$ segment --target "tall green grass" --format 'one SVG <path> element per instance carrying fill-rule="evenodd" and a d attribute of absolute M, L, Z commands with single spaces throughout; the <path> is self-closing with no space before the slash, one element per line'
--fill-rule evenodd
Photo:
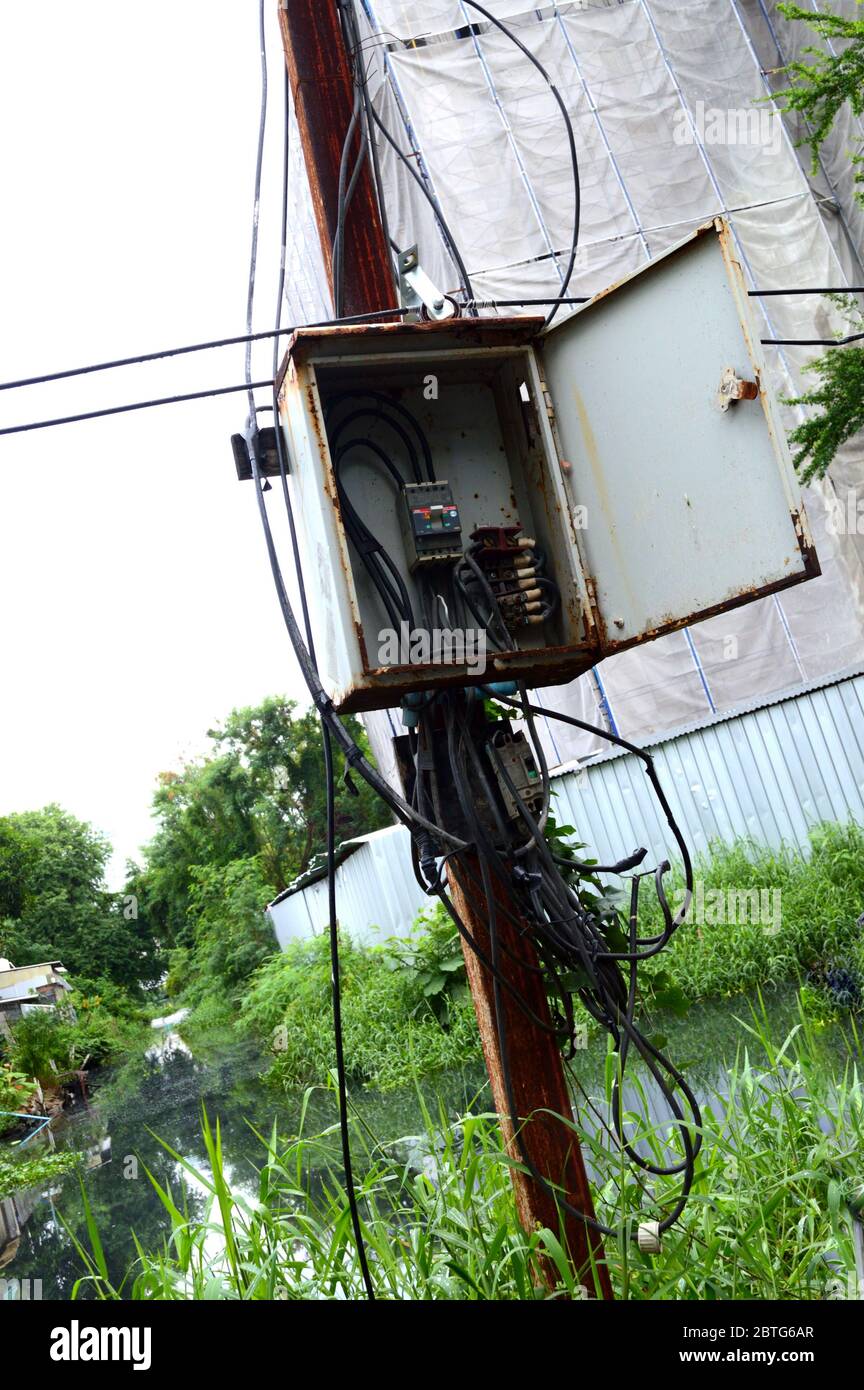
<path fill-rule="evenodd" d="M 729 1082 L 730 1094 L 707 1108 L 695 1186 L 682 1221 L 665 1236 L 660 1256 L 642 1255 L 627 1234 L 639 1220 L 657 1219 L 674 1199 L 674 1179 L 645 1190 L 603 1138 L 584 1141 L 589 1161 L 601 1178 L 595 1194 L 598 1214 L 621 1233 L 607 1241 L 606 1254 L 617 1296 L 624 1299 L 813 1299 L 840 1295 L 855 1285 L 849 1205 L 861 1199 L 864 1140 L 864 1087 L 851 1060 L 838 1077 L 827 1070 L 819 1039 L 803 1018 L 780 1046 L 771 1043 L 763 1017 L 750 1020 Z M 363 1294 L 345 1189 L 335 1165 L 335 1132 L 297 1136 L 284 1141 L 274 1132 L 260 1136 L 261 1160 L 249 1181 L 230 1180 L 219 1124 L 202 1117 L 210 1171 L 199 1171 L 165 1144 L 178 1176 L 175 1185 L 148 1174 L 167 1218 L 161 1247 L 142 1248 L 123 1279 L 114 1280 L 88 1203 L 86 1239 L 74 1237 L 84 1269 L 74 1297 L 186 1300 L 360 1299 Z M 522 1231 L 516 1218 L 507 1157 L 493 1116 L 466 1116 L 458 1130 L 426 1111 L 428 1155 L 418 1171 L 377 1142 L 357 1115 L 351 1119 L 365 1240 L 378 1298 L 398 1300 L 518 1300 L 583 1296 L 584 1282 L 568 1263 L 557 1230 Z M 209 1194 L 205 1217 L 190 1218 L 182 1194 L 184 1175 Z M 652 1130 L 637 1096 L 629 1125 L 660 1153 L 663 1135 Z M 599 1111 L 608 1106 L 616 1059 L 610 1055 L 606 1095 L 594 1098 Z M 558 1285 L 550 1291 L 542 1276 L 544 1261 L 554 1269 Z"/>
<path fill-rule="evenodd" d="M 711 889 L 743 894 L 750 890 L 780 891 L 781 914 L 778 931 L 771 931 L 759 923 L 739 922 L 715 924 L 685 922 L 662 957 L 640 969 L 640 978 L 647 989 L 656 971 L 664 971 L 689 1003 L 704 998 L 736 995 L 760 986 L 800 980 L 827 961 L 839 961 L 863 968 L 862 933 L 856 920 L 864 910 L 864 828 L 852 823 L 823 823 L 811 830 L 811 852 L 806 858 L 790 846 L 777 851 L 744 840 L 727 845 L 717 842 L 694 862 L 694 879 L 702 881 L 706 895 Z M 660 914 L 651 891 L 644 894 L 643 936 L 661 927 Z M 679 891 L 684 885 L 679 871 L 673 877 Z"/>
<path fill-rule="evenodd" d="M 671 1004 L 680 1009 L 701 999 L 738 995 L 759 986 L 800 981 L 829 962 L 851 965 L 864 975 L 858 917 L 864 909 L 864 829 L 852 823 L 819 825 L 811 834 L 811 852 L 806 858 L 796 849 L 771 850 L 751 842 L 717 843 L 697 859 L 694 872 L 706 892 L 780 894 L 781 918 L 776 932 L 748 920 L 715 924 L 686 921 L 662 955 L 640 967 L 642 1001 L 660 1009 Z M 480 1045 L 456 930 L 441 908 L 418 920 L 415 936 L 408 942 L 391 941 L 372 948 L 342 943 L 345 1049 L 352 1080 L 383 1089 L 404 1085 L 407 1058 L 421 1076 L 481 1060 Z M 273 1058 L 270 1077 L 288 1089 L 309 1085 L 325 1074 L 332 1056 L 329 947 L 325 938 L 297 942 L 271 958 L 251 977 L 237 1026 L 270 1048 Z M 651 882 L 642 886 L 642 935 L 650 935 L 663 925 Z M 680 869 L 670 876 L 669 894 L 684 891 Z"/>

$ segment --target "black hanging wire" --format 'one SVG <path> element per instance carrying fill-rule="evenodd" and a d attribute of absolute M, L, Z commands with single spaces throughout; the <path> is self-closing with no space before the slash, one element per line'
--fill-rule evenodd
<path fill-rule="evenodd" d="M 245 378 L 248 385 L 248 399 L 250 418 L 254 418 L 255 404 L 252 380 L 252 346 L 253 316 L 256 280 L 259 231 L 261 189 L 267 113 L 268 79 L 264 0 L 259 0 L 258 26 L 260 63 L 260 104 L 255 166 L 253 211 L 246 312 L 246 333 L 248 340 L 245 349 Z"/>
<path fill-rule="evenodd" d="M 413 312 L 403 307 L 390 307 L 355 315 L 332 316 L 325 319 L 246 334 L 235 335 L 193 344 L 181 345 L 32 376 L 0 383 L 0 392 L 25 388 L 190 354 L 284 337 L 302 329 L 378 322 L 394 316 L 403 316 Z M 134 410 L 204 398 L 247 388 L 243 385 L 182 394 L 0 429 L 0 435 L 71 423 Z M 472 310 L 530 306 L 567 305 L 578 306 L 590 302 L 592 296 L 564 297 L 558 296 L 553 299 L 538 297 L 509 300 L 493 299 L 473 299 L 464 306 Z M 763 345 L 812 346 L 842 347 L 858 340 L 864 335 L 857 334 L 838 339 L 806 339 L 784 340 L 769 338 L 759 339 Z M 760 297 L 768 293 L 790 295 L 820 293 L 838 294 L 847 292 L 847 287 L 828 291 L 786 289 L 781 291 L 748 291 L 749 297 Z M 256 382 L 255 387 L 268 385 Z"/>
<path fill-rule="evenodd" d="M 361 44 L 353 0 L 337 0 L 345 50 L 353 67 L 356 92 L 354 110 L 343 143 L 337 216 L 337 236 L 339 240 L 339 281 L 334 283 L 334 308 L 338 314 L 341 310 L 345 219 L 367 151 L 371 156 L 373 179 L 384 241 L 389 247 L 391 240 L 378 149 L 373 130 L 374 107 L 368 89 L 367 76 L 362 64 L 362 58 L 357 57 Z M 344 176 L 355 127 L 359 124 L 361 133 L 361 148 L 348 189 L 344 187 Z M 397 281 L 388 255 L 388 267 L 395 286 Z"/>
<path fill-rule="evenodd" d="M 574 203 L 573 226 L 568 263 L 562 282 L 560 292 L 546 318 L 545 327 L 550 325 L 566 296 L 575 266 L 581 219 L 581 188 L 575 135 L 571 119 L 565 102 L 544 65 L 511 29 L 476 0 L 464 0 L 464 4 L 480 14 L 510 40 L 541 75 L 546 82 L 560 111 L 566 132 L 574 186 Z"/>
<path fill-rule="evenodd" d="M 354 1178 L 350 1138 L 347 1079 L 342 1018 L 341 977 L 336 889 L 335 773 L 331 732 L 323 710 L 319 711 L 325 769 L 326 797 L 326 848 L 331 986 L 341 1151 L 351 1221 L 361 1274 L 367 1299 L 375 1302 L 376 1295 L 369 1267 Z M 296 572 L 301 576 L 299 543 L 287 475 L 276 385 L 279 336 L 284 288 L 288 215 L 288 185 L 290 169 L 290 129 L 291 109 L 290 84 L 286 68 L 284 80 L 284 107 L 280 255 L 275 331 L 273 343 L 273 408 L 282 494 L 286 509 Z M 313 633 L 305 587 L 301 581 L 300 592 L 306 638 L 311 662 L 315 662 Z M 260 479 L 255 476 L 254 483 L 259 495 L 259 505 L 264 505 Z M 266 100 L 266 78 L 264 79 L 262 100 Z M 248 326 L 251 332 L 251 302 Z"/>
<path fill-rule="evenodd" d="M 472 315 L 477 315 L 473 304 L 473 287 L 457 242 L 450 229 L 438 199 L 384 123 L 371 99 L 368 89 L 368 74 L 363 65 L 362 47 L 353 0 L 340 0 L 340 9 L 347 46 L 354 59 L 355 81 L 360 92 L 365 116 L 367 141 L 373 155 L 373 161 L 378 165 L 376 145 L 372 128 L 374 124 L 408 172 L 432 210 L 460 276 L 467 306 Z M 379 166 L 376 171 L 376 183 L 380 206 L 384 205 L 383 193 Z M 343 222 L 348 200 L 340 199 L 338 224 Z M 385 219 L 381 220 L 389 246 L 396 247 L 390 234 Z"/>
<path fill-rule="evenodd" d="M 480 868 L 491 955 L 481 951 L 438 882 L 425 888 L 439 897 L 462 935 L 492 976 L 496 1024 L 511 1125 L 520 1159 L 534 1180 L 552 1195 L 562 1209 L 602 1236 L 618 1234 L 615 1229 L 578 1210 L 537 1170 L 525 1148 L 515 1101 L 502 991 L 506 987 L 525 1013 L 539 1021 L 502 972 L 498 917 L 501 910 L 494 893 L 493 876 L 507 883 L 524 915 L 522 922 L 505 912 L 522 932 L 528 929 L 546 969 L 550 989 L 564 996 L 559 971 L 581 970 L 587 983 L 577 993 L 588 1011 L 611 1035 L 620 1062 L 613 1088 L 612 1107 L 615 1138 L 633 1165 L 657 1177 L 681 1176 L 681 1189 L 671 1209 L 658 1224 L 664 1232 L 680 1217 L 692 1185 L 701 1139 L 701 1117 L 696 1099 L 682 1075 L 640 1031 L 635 1022 L 637 963 L 663 948 L 684 920 L 692 889 L 692 869 L 686 844 L 675 821 L 650 757 L 636 746 L 576 719 L 530 705 L 524 690 L 519 701 L 494 696 L 518 711 L 529 727 L 544 782 L 543 810 L 537 818 L 527 807 L 502 764 L 496 769 L 516 802 L 536 849 L 531 866 L 517 878 L 513 861 L 523 850 L 497 848 L 488 828 L 497 811 L 466 723 L 461 695 L 441 695 L 437 701 L 446 721 L 449 772 Z M 681 909 L 673 916 L 662 885 L 668 861 L 654 871 L 655 886 L 664 919 L 664 930 L 648 939 L 638 937 L 638 894 L 641 875 L 632 878 L 628 952 L 610 950 L 599 924 L 567 884 L 541 830 L 548 801 L 545 761 L 532 721 L 542 714 L 600 734 L 640 758 L 682 855 L 686 887 Z M 638 1052 L 662 1095 L 682 1144 L 684 1158 L 674 1163 L 653 1163 L 642 1156 L 625 1134 L 623 1118 L 623 1081 L 630 1051 Z M 643 849 L 604 869 L 618 873 L 639 866 L 646 853 Z M 568 867 L 597 874 L 602 868 L 573 859 Z M 482 819 L 475 808 L 480 793 L 487 814 Z M 521 883 L 533 877 L 536 887 L 526 895 Z M 618 970 L 618 961 L 627 965 L 626 985 Z M 464 770 L 473 765 L 474 781 L 469 785 Z M 675 1092 L 683 1096 L 688 1113 L 680 1106 Z M 572 1029 L 572 1012 L 566 1011 L 567 1026 Z M 460 858 L 460 878 L 466 872 Z"/>

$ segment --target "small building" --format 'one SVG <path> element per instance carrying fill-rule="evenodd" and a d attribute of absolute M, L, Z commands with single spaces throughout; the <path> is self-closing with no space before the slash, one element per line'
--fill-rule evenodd
<path fill-rule="evenodd" d="M 0 959 L 0 1033 L 10 1036 L 10 1025 L 37 1009 L 54 1009 L 72 989 L 65 968 L 60 961 L 54 961 L 15 967 L 8 960 Z"/>

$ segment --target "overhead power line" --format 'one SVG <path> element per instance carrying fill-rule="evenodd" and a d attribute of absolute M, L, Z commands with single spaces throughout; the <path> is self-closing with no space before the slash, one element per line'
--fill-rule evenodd
<path fill-rule="evenodd" d="M 230 394 L 244 391 L 272 387 L 272 380 L 268 380 L 186 393 L 100 409 L 83 413 L 0 428 L 0 435 L 11 435 L 64 425 L 140 410 Z"/>
<path fill-rule="evenodd" d="M 809 288 L 749 290 L 748 295 L 752 297 L 786 296 L 816 294 L 833 294 L 864 293 L 864 287 L 848 286 L 840 287 L 807 287 Z"/>
<path fill-rule="evenodd" d="M 280 328 L 222 338 L 188 345 L 177 346 L 136 355 L 0 383 L 0 391 L 51 383 L 61 380 L 150 362 L 173 357 L 291 335 L 300 329 L 336 326 L 369 321 L 378 321 L 392 315 L 403 315 L 408 311 L 403 308 L 390 308 L 364 314 L 326 319 L 304 324 L 290 325 Z"/>
<path fill-rule="evenodd" d="M 190 354 L 287 336 L 304 329 L 377 322 L 384 318 L 405 315 L 410 310 L 393 307 L 368 313 L 328 319 L 164 349 L 0 383 L 0 391 L 54 383 L 63 380 Z M 245 388 L 232 386 L 185 393 L 13 426 L 0 428 L 0 436 L 26 432 L 164 405 L 228 394 Z M 561 297 L 502 300 L 472 300 L 467 308 L 501 308 L 568 304 L 576 306 L 591 302 L 589 297 Z M 811 346 L 842 347 L 864 340 L 864 332 L 837 339 L 799 339 L 761 338 L 760 343 L 767 346 Z M 747 291 L 750 296 L 846 293 L 864 293 L 864 287 L 844 287 L 839 289 L 819 288 Z M 272 385 L 272 381 L 252 383 L 252 390 Z"/>

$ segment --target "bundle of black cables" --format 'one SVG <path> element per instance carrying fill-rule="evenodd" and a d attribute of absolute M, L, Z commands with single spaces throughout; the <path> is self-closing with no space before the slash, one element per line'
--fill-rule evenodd
<path fill-rule="evenodd" d="M 539 1020 L 502 971 L 499 915 L 503 912 L 533 942 L 554 1005 L 551 1024 L 563 1047 L 571 1046 L 575 1027 L 573 992 L 592 1018 L 610 1035 L 619 1064 L 611 1098 L 615 1138 L 631 1162 L 648 1175 L 681 1178 L 675 1199 L 658 1224 L 663 1232 L 680 1217 L 692 1186 L 701 1139 L 701 1117 L 696 1099 L 682 1075 L 641 1030 L 636 1021 L 638 964 L 663 950 L 683 920 L 693 888 L 690 858 L 649 756 L 633 745 L 571 717 L 531 705 L 523 687 L 518 700 L 503 699 L 523 718 L 541 777 L 541 809 L 529 807 L 499 753 L 494 733 L 497 725 L 478 712 L 478 701 L 460 692 L 438 694 L 423 707 L 413 743 L 415 758 L 414 808 L 449 832 L 459 827 L 479 865 L 479 881 L 463 851 L 439 849 L 436 861 L 433 837 L 426 830 L 415 834 L 415 874 L 426 892 L 440 899 L 463 937 L 493 976 L 499 1044 L 511 1122 L 521 1159 L 537 1182 L 552 1191 L 560 1206 L 601 1234 L 617 1234 L 616 1230 L 573 1208 L 534 1166 L 520 1137 L 522 1121 L 515 1104 L 501 990 L 506 988 L 536 1024 Z M 592 864 L 555 848 L 556 841 L 544 833 L 551 803 L 548 769 L 535 723 L 540 714 L 598 733 L 639 756 L 679 848 L 687 887 L 681 907 L 673 914 L 663 881 L 671 866 L 665 860 L 652 873 L 663 922 L 662 930 L 646 937 L 639 934 L 639 898 L 644 872 L 631 875 L 626 931 L 617 910 L 596 897 L 597 874 L 624 875 L 636 870 L 647 855 L 643 848 L 612 865 Z M 624 1130 L 623 1078 L 631 1055 L 638 1054 L 664 1100 L 681 1151 L 666 1163 L 645 1156 Z M 481 900 L 478 910 L 488 923 L 490 951 L 483 953 L 455 909 L 443 883 L 444 874 L 455 870 L 463 892 L 476 889 Z M 518 811 L 518 822 L 509 817 L 500 791 L 504 786 Z M 423 755 L 441 741 L 446 738 L 447 760 Z M 496 880 L 514 906 L 513 912 L 500 906 Z"/>
<path fill-rule="evenodd" d="M 336 393 L 327 400 L 324 411 L 330 450 L 345 529 L 358 557 L 366 570 L 394 627 L 406 621 L 412 631 L 416 626 L 411 597 L 404 579 L 390 553 L 360 516 L 349 494 L 342 475 L 345 462 L 351 460 L 366 467 L 383 469 L 399 492 L 407 482 L 435 482 L 436 476 L 429 441 L 416 416 L 394 396 L 370 388 Z M 423 598 L 426 593 L 426 585 L 419 579 L 416 584 Z M 426 627 L 433 626 L 431 614 L 424 613 Z M 394 443 L 400 455 L 398 464 L 394 457 Z M 383 427 L 383 435 L 373 438 L 379 427 Z"/>

